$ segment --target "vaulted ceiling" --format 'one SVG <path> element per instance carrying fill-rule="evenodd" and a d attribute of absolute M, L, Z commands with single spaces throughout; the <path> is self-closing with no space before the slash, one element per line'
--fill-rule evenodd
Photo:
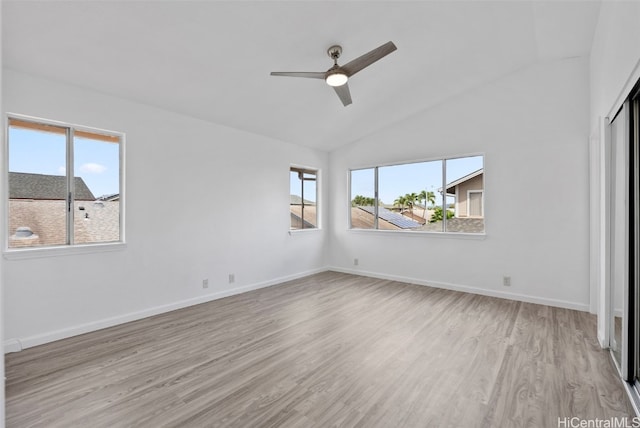
<path fill-rule="evenodd" d="M 589 54 L 600 6 L 600 1 L 407 1 L 341 1 L 337 2 L 317 1 L 127 1 L 2 1 L 3 61 L 5 67 L 61 81 L 284 141 L 325 150 L 333 150 L 468 90 L 540 62 L 560 60 Z M 325 50 L 335 43 L 343 46 L 342 64 L 390 40 L 394 42 L 399 49 L 353 77 L 349 83 L 354 104 L 344 108 L 332 89 L 321 80 L 269 76 L 270 71 L 326 71 L 332 64 Z"/>

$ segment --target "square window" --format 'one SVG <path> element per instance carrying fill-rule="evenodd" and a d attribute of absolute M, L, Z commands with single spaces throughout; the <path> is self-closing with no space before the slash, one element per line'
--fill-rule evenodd
<path fill-rule="evenodd" d="M 61 124 L 11 117 L 8 122 L 8 189 L 8 249 L 122 242 L 121 217 L 121 154 L 122 138 L 119 134 Z"/>

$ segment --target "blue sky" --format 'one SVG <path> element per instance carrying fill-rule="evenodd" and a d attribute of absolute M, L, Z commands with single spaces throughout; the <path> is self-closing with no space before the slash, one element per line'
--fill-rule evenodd
<path fill-rule="evenodd" d="M 421 162 L 398 165 L 379 167 L 379 199 L 386 204 L 392 204 L 397 197 L 413 192 L 419 193 L 423 190 L 432 191 L 436 196 L 436 204 L 442 204 L 442 198 L 438 191 L 442 186 L 442 161 Z M 451 182 L 483 167 L 483 156 L 468 157 L 448 159 L 446 166 L 447 183 Z M 359 170 L 352 170 L 351 175 L 351 197 L 359 195 L 374 197 L 374 168 Z"/>
<path fill-rule="evenodd" d="M 66 167 L 65 135 L 9 127 L 9 171 L 54 175 L 65 175 Z M 110 194 L 119 193 L 119 145 L 107 142 L 75 137 L 74 142 L 74 175 L 83 179 L 95 197 Z"/>

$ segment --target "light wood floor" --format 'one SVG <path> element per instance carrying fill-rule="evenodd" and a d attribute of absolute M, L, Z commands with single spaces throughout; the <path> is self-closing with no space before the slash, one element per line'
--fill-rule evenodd
<path fill-rule="evenodd" d="M 6 355 L 7 395 L 6 407 L 8 427 L 244 427 L 558 427 L 558 417 L 599 418 L 630 417 L 634 415 L 608 354 L 597 346 L 595 317 L 587 313 L 330 272 L 239 295 Z"/>

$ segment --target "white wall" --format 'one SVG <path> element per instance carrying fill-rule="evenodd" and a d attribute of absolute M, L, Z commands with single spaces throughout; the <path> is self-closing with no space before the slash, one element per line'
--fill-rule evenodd
<path fill-rule="evenodd" d="M 592 153 L 594 159 L 592 163 L 591 180 L 592 184 L 591 197 L 598 204 L 592 204 L 591 214 L 594 219 L 591 229 L 592 241 L 592 274 L 591 283 L 598 301 L 598 337 L 602 346 L 608 346 L 607 322 L 609 299 L 606 283 L 607 273 L 607 263 L 606 240 L 610 234 L 607 228 L 606 210 L 609 195 L 605 194 L 608 172 L 607 167 L 605 139 L 608 134 L 607 118 L 615 113 L 640 77 L 640 2 L 602 2 L 598 23 L 593 41 L 590 59 L 590 128 L 596 149 Z"/>
<path fill-rule="evenodd" d="M 317 167 L 324 173 L 329 165 L 326 153 L 288 144 L 82 89 L 5 70 L 3 86 L 3 106 L 6 112 L 19 113 L 126 133 L 126 249 L 112 252 L 17 260 L 3 260 L 5 298 L 8 303 L 5 313 L 5 344 L 10 349 L 25 347 L 119 322 L 316 272 L 326 266 L 325 254 L 326 230 L 289 234 L 289 165 L 294 164 Z M 228 284 L 229 273 L 235 273 L 235 284 Z M 202 289 L 203 278 L 209 278 L 209 289 Z M 325 202 L 321 214 L 326 219 L 328 206 Z M 320 199 L 327 202 L 326 185 Z"/>
<path fill-rule="evenodd" d="M 640 2 L 603 1 L 601 7 L 600 14 L 592 46 L 590 61 L 591 127 L 592 132 L 596 132 L 599 117 L 606 117 L 615 106 L 619 107 L 628 94 L 631 88 L 639 78 L 640 50 Z"/>
<path fill-rule="evenodd" d="M 336 269 L 427 284 L 584 310 L 588 310 L 589 301 L 588 144 L 588 59 L 579 58 L 542 64 L 525 69 L 462 95 L 330 154 L 332 207 L 331 264 Z M 485 190 L 486 238 L 481 240 L 439 235 L 407 234 L 348 230 L 348 169 L 398 161 L 407 161 L 479 153 L 485 153 Z M 512 276 L 512 287 L 502 286 L 502 275 Z M 352 266 L 356 256 L 360 266 Z"/>

